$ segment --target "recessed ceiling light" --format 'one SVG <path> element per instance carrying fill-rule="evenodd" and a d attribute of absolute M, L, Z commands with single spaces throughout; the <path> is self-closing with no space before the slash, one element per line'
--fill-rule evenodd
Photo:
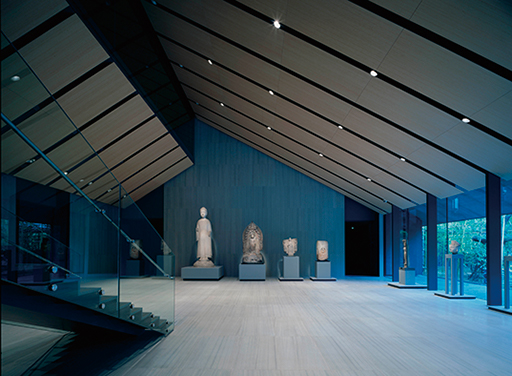
<path fill-rule="evenodd" d="M 384 199 L 383 202 L 385 203 L 389 202 L 388 201 Z"/>
<path fill-rule="evenodd" d="M 339 129 L 343 129 L 343 126 L 339 125 L 338 127 Z"/>
<path fill-rule="evenodd" d="M 113 190 L 111 189 L 109 189 L 108 188 L 107 193 L 109 193 Z"/>
<path fill-rule="evenodd" d="M 319 157 L 323 157 L 323 154 L 321 153 L 319 153 Z"/>
<path fill-rule="evenodd" d="M 155 5 L 157 5 L 157 2 L 154 0 L 152 0 L 152 4 Z"/>
<path fill-rule="evenodd" d="M 30 159 L 25 162 L 31 164 L 35 162 L 35 159 Z"/>
<path fill-rule="evenodd" d="M 178 65 L 180 66 L 178 67 L 183 68 L 183 65 L 181 64 Z"/>
<path fill-rule="evenodd" d="M 88 183 L 88 185 L 92 185 L 94 183 L 92 181 Z"/>
<path fill-rule="evenodd" d="M 11 80 L 11 81 L 15 82 L 20 81 L 21 77 L 17 75 L 15 75 L 10 78 Z"/>
<path fill-rule="evenodd" d="M 281 25 L 279 21 L 277 20 L 276 19 L 273 23 L 274 27 L 278 29 L 282 26 Z"/>
<path fill-rule="evenodd" d="M 221 101 L 220 104 L 221 106 L 225 106 Z"/>
<path fill-rule="evenodd" d="M 274 92 L 271 90 L 268 91 L 270 95 L 274 95 Z"/>
<path fill-rule="evenodd" d="M 68 172 L 66 171 L 65 170 L 64 175 L 68 175 Z"/>
<path fill-rule="evenodd" d="M 371 182 L 373 180 L 371 178 L 367 178 L 367 181 Z"/>
<path fill-rule="evenodd" d="M 83 182 L 84 180 L 85 179 L 80 179 L 79 182 Z"/>
<path fill-rule="evenodd" d="M 370 73 L 371 76 L 375 77 L 379 74 L 374 70 L 371 70 Z"/>
<path fill-rule="evenodd" d="M 272 129 L 269 125 L 267 128 L 269 131 L 272 130 Z"/>
<path fill-rule="evenodd" d="M 399 159 L 403 162 L 404 162 L 407 160 L 403 157 L 402 157 Z"/>
<path fill-rule="evenodd" d="M 213 64 L 212 60 L 208 59 L 208 63 L 211 65 L 213 65 Z"/>
<path fill-rule="evenodd" d="M 470 119 L 465 117 L 463 119 L 462 117 L 462 122 L 466 123 L 470 123 Z"/>

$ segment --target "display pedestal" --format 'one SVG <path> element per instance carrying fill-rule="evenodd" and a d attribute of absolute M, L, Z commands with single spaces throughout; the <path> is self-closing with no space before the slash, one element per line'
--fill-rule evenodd
<path fill-rule="evenodd" d="M 144 264 L 142 260 L 137 260 L 131 259 L 126 261 L 126 268 L 124 277 L 146 277 L 144 274 Z"/>
<path fill-rule="evenodd" d="M 224 273 L 223 266 L 217 266 L 206 268 L 196 267 L 191 266 L 187 267 L 181 267 L 181 276 L 183 280 L 219 280 L 223 277 Z"/>
<path fill-rule="evenodd" d="M 415 283 L 415 268 L 407 268 L 399 267 L 399 282 L 389 282 L 388 285 L 396 288 L 405 289 L 421 289 L 428 287 L 425 285 L 420 285 Z"/>
<path fill-rule="evenodd" d="M 264 281 L 266 277 L 266 268 L 265 264 L 245 264 L 241 263 L 243 264 L 239 264 L 239 281 Z"/>
<path fill-rule="evenodd" d="M 311 277 L 309 278 L 313 281 L 336 281 L 336 278 L 332 278 L 331 275 L 331 262 L 329 261 L 316 261 L 315 266 L 315 273 L 316 277 Z"/>
<path fill-rule="evenodd" d="M 165 273 L 171 276 L 175 275 L 174 274 L 175 264 L 175 256 L 173 255 L 157 255 L 157 263 L 159 267 L 163 269 Z M 157 269 L 156 275 L 160 277 L 163 276 L 162 272 L 161 272 Z"/>
<path fill-rule="evenodd" d="M 278 279 L 281 281 L 303 281 L 303 278 L 300 277 L 299 269 L 300 267 L 300 261 L 299 256 L 283 256 L 283 276 Z"/>
<path fill-rule="evenodd" d="M 488 306 L 489 309 L 498 311 L 512 315 L 512 311 L 510 308 L 510 267 L 512 263 L 512 256 L 505 256 L 504 259 L 504 307 L 498 306 Z"/>
<path fill-rule="evenodd" d="M 451 299 L 474 299 L 477 297 L 468 295 L 464 295 L 463 284 L 464 269 L 463 256 L 462 254 L 453 254 L 449 253 L 445 255 L 445 293 L 436 292 L 435 295 L 446 298 Z M 458 294 L 458 289 L 457 276 L 459 276 L 460 290 L 460 294 Z M 457 265 L 459 268 L 459 273 L 457 273 Z"/>

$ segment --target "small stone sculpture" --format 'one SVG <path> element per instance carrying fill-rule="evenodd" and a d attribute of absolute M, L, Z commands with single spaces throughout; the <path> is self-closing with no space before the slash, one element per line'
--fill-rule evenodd
<path fill-rule="evenodd" d="M 449 251 L 453 254 L 457 254 L 459 251 L 460 247 L 460 243 L 454 240 L 452 240 L 449 246 Z"/>
<path fill-rule="evenodd" d="M 161 248 L 163 255 L 168 255 L 172 253 L 172 252 L 170 248 L 162 238 L 161 243 Z"/>
<path fill-rule="evenodd" d="M 200 267 L 205 268 L 210 267 L 214 267 L 214 263 L 211 261 L 212 255 L 212 238 L 211 240 L 212 229 L 210 221 L 206 217 L 207 213 L 207 209 L 203 206 L 200 210 L 201 219 L 198 220 L 196 227 L 197 253 L 198 260 L 192 265 L 195 267 Z"/>
<path fill-rule="evenodd" d="M 318 240 L 316 244 L 316 252 L 317 260 L 320 261 L 327 261 L 328 259 L 328 242 L 323 240 Z"/>
<path fill-rule="evenodd" d="M 139 259 L 140 255 L 139 249 L 142 248 L 142 241 L 140 240 L 133 240 L 133 241 L 130 245 L 130 258 L 135 260 Z"/>
<path fill-rule="evenodd" d="M 252 221 L 246 228 L 243 233 L 243 254 L 242 263 L 263 263 L 263 256 L 261 252 L 263 248 L 263 235 L 259 227 Z"/>
<path fill-rule="evenodd" d="M 283 242 L 283 247 L 284 251 L 288 256 L 292 256 L 297 252 L 297 248 L 298 242 L 296 238 L 290 238 L 288 239 L 284 239 Z"/>
<path fill-rule="evenodd" d="M 407 231 L 403 230 L 400 232 L 402 238 L 403 250 L 404 265 L 403 268 L 406 269 L 408 268 L 409 262 L 408 246 L 408 242 L 407 239 L 408 235 Z"/>

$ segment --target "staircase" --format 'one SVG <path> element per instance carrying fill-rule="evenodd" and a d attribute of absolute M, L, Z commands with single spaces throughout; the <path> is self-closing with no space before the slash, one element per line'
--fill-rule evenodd
<path fill-rule="evenodd" d="M 120 302 L 118 296 L 105 295 L 103 290 L 99 287 L 80 287 L 80 279 L 75 277 L 59 279 L 45 278 L 40 281 L 24 281 L 20 278 L 16 278 L 16 282 L 6 279 L 2 276 L 2 320 L 10 321 L 76 332 L 81 332 L 100 329 L 135 335 L 139 335 L 148 330 L 167 335 L 172 331 L 173 323 L 133 305 L 129 302 Z"/>

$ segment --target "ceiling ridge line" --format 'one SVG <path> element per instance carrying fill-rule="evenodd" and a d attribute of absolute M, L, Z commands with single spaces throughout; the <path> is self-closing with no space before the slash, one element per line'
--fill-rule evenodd
<path fill-rule="evenodd" d="M 487 170 L 449 150 L 424 137 L 411 131 L 405 127 L 398 124 L 372 111 L 361 105 L 356 103 L 329 89 L 291 70 L 258 53 L 251 50 L 246 47 L 235 42 L 224 36 L 182 15 L 158 4 L 159 7 L 170 14 L 175 16 L 208 33 L 244 51 L 261 60 L 266 62 L 283 71 L 309 84 L 342 101 L 347 103 L 364 112 L 398 129 L 444 153 L 464 163 L 482 173 L 487 173 Z M 163 35 L 159 33 L 157 35 Z"/>
<path fill-rule="evenodd" d="M 282 119 L 287 122 L 339 149 L 351 155 L 409 185 L 421 191 L 426 194 L 427 191 L 381 167 L 374 163 L 361 157 L 354 153 L 321 136 L 298 124 L 289 120 L 282 116 L 259 105 L 213 81 L 188 68 L 183 66 L 182 68 L 224 90 L 229 92 L 267 112 Z M 337 126 L 343 126 L 342 125 L 286 97 L 274 91 L 275 95 L 292 104 L 316 116 L 325 121 Z M 377 143 L 347 128 L 343 127 L 344 130 L 366 142 L 400 159 L 400 155 L 391 151 Z M 415 167 L 453 187 L 457 187 L 456 184 L 425 168 L 410 160 L 408 162 Z M 266 89 L 264 86 L 242 75 L 217 62 L 216 65 L 256 85 L 261 88 Z M 175 64 L 180 65 L 175 62 L 171 60 Z"/>
<path fill-rule="evenodd" d="M 319 152 L 310 147 L 279 131 L 272 128 L 272 131 L 293 142 L 307 149 L 317 155 Z M 364 179 L 366 179 L 369 177 L 349 167 L 344 165 L 336 160 L 328 156 L 324 155 L 322 157 L 326 158 L 337 165 L 359 176 Z M 267 125 L 264 124 L 258 120 L 251 117 L 241 112 L 230 106 L 225 104 L 224 106 L 249 119 L 267 129 Z M 377 184 L 384 189 L 395 195 L 400 197 L 409 202 L 417 204 L 415 201 L 381 184 Z M 218 102 L 219 101 L 206 94 L 201 92 L 190 86 L 182 83 L 185 86 L 193 90 L 210 99 Z M 225 117 L 215 112 L 214 113 L 221 117 L 226 118 Z M 214 111 L 210 110 L 208 110 L 212 112 Z M 373 182 L 373 178 L 371 181 Z"/>
<path fill-rule="evenodd" d="M 504 135 L 465 115 L 406 85 L 378 71 L 378 75 L 374 78 L 380 79 L 390 85 L 412 96 L 445 113 L 461 121 L 465 117 L 471 120 L 466 124 L 475 128 L 507 144 L 512 146 L 512 140 Z M 372 68 L 315 39 L 304 34 L 290 27 L 285 24 L 281 24 L 280 29 L 301 40 L 349 64 L 358 69 L 370 74 Z M 270 23 L 274 21 L 271 18 L 235 0 L 223 0 L 226 2 L 256 17 L 265 22 Z"/>
<path fill-rule="evenodd" d="M 284 157 L 277 154 L 268 149 L 249 140 L 243 136 L 236 133 L 232 131 L 212 120 L 199 114 L 196 115 L 214 124 L 237 137 L 244 139 L 248 143 L 252 144 L 254 149 L 260 148 L 273 155 L 277 158 L 284 160 L 288 163 L 295 166 L 301 170 L 316 177 L 321 180 L 328 184 L 336 187 L 342 191 L 347 193 L 343 195 L 355 197 L 359 200 L 365 202 L 380 211 L 387 212 L 383 209 L 382 209 L 363 198 L 362 198 L 355 194 L 350 192 L 345 189 L 310 171 L 300 166 Z M 332 172 L 304 158 L 297 154 L 292 151 L 286 150 L 286 151 L 307 162 L 312 164 L 329 173 L 333 174 Z M 229 119 L 225 119 L 238 126 L 241 127 L 257 136 L 263 137 L 255 133 L 239 124 L 236 123 Z M 271 141 L 272 140 L 264 139 L 267 141 L 277 146 L 282 148 L 281 146 Z M 359 189 L 365 191 L 365 189 L 353 184 Z M 350 184 L 352 183 L 340 177 L 340 178 Z M 372 192 L 366 192 L 369 194 L 375 196 Z M 205 109 L 210 111 L 208 108 L 204 107 Z M 221 114 L 220 116 L 224 118 Z M 381 199 L 383 202 L 385 201 Z"/>

